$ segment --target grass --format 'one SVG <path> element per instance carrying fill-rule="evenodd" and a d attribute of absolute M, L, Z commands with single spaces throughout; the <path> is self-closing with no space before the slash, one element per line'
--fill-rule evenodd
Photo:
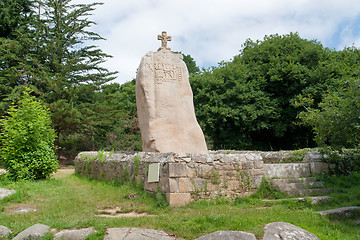
<path fill-rule="evenodd" d="M 288 222 L 312 232 L 321 239 L 360 239 L 360 226 L 350 221 L 331 221 L 315 213 L 315 210 L 330 208 L 350 204 L 359 206 L 360 192 L 360 174 L 355 174 L 348 178 L 356 178 L 349 183 L 345 178 L 327 178 L 327 184 L 334 186 L 336 191 L 333 195 L 334 201 L 314 207 L 307 203 L 292 200 L 263 202 L 261 198 L 282 198 L 281 194 L 274 192 L 265 185 L 252 197 L 238 199 L 234 202 L 221 198 L 209 201 L 199 201 L 184 207 L 170 207 L 164 204 L 164 196 L 160 194 L 153 196 L 130 184 L 117 184 L 91 180 L 71 174 L 64 174 L 60 172 L 49 180 L 30 182 L 9 182 L 4 179 L 0 180 L 0 187 L 17 190 L 16 194 L 0 201 L 0 224 L 8 227 L 13 230 L 10 240 L 19 232 L 34 224 L 39 223 L 48 225 L 52 228 L 62 229 L 93 227 L 99 232 L 90 237 L 90 239 L 103 239 L 106 229 L 112 227 L 137 227 L 159 229 L 175 234 L 185 239 L 193 239 L 211 232 L 222 230 L 234 230 L 245 231 L 253 233 L 259 238 L 263 237 L 264 226 L 268 223 L 281 221 Z M 121 211 L 128 212 L 135 211 L 139 213 L 145 212 L 157 216 L 133 218 L 103 218 L 95 216 L 100 209 L 121 207 Z M 11 210 L 23 205 L 37 207 L 40 211 L 24 214 L 10 214 Z M 43 239 L 51 239 L 51 236 L 47 236 Z M 130 194 L 135 197 L 127 198 Z"/>

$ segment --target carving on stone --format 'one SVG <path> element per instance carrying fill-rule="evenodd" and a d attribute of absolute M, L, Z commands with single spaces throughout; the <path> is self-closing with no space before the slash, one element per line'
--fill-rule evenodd
<path fill-rule="evenodd" d="M 162 46 L 157 52 L 148 52 L 142 59 L 138 71 L 136 79 L 136 94 L 137 108 L 140 130 L 141 130 L 143 151 L 150 152 L 176 152 L 199 153 L 206 153 L 207 149 L 205 139 L 202 131 L 196 119 L 193 103 L 193 96 L 189 81 L 189 76 L 188 71 L 181 54 L 172 53 L 166 45 L 169 40 L 165 32 L 163 34 L 165 41 L 164 43 L 161 36 Z"/>
<path fill-rule="evenodd" d="M 158 40 L 161 40 L 162 44 L 161 48 L 159 50 L 163 48 L 165 49 L 172 50 L 169 48 L 167 48 L 167 42 L 172 40 L 171 36 L 167 36 L 167 32 L 165 31 L 163 31 L 161 35 L 158 35 Z"/>

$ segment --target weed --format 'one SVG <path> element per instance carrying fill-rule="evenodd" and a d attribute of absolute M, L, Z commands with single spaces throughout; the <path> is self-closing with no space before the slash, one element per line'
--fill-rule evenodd
<path fill-rule="evenodd" d="M 248 191 L 251 190 L 252 186 L 251 188 L 251 179 L 249 174 L 245 173 L 245 171 L 238 169 L 239 179 L 240 186 L 244 191 Z"/>
<path fill-rule="evenodd" d="M 123 166 L 123 173 L 121 177 L 121 181 L 123 182 L 127 182 L 129 178 L 128 176 L 128 172 L 126 166 Z"/>
<path fill-rule="evenodd" d="M 99 162 L 100 163 L 102 164 L 106 162 L 106 155 L 104 150 L 99 150 L 98 153 L 97 158 Z"/>
<path fill-rule="evenodd" d="M 141 159 L 138 155 L 136 157 L 135 155 L 134 162 L 134 176 L 138 175 L 139 168 L 139 164 Z"/>
<path fill-rule="evenodd" d="M 280 203 L 281 205 L 285 206 L 290 209 L 293 210 L 302 210 L 307 208 L 311 208 L 312 206 L 311 199 L 307 198 L 303 199 L 289 199 L 281 200 Z"/>
<path fill-rule="evenodd" d="M 210 179 L 212 184 L 216 185 L 220 184 L 220 176 L 219 174 L 215 169 L 214 167 L 211 171 L 210 175 Z"/>
<path fill-rule="evenodd" d="M 159 207 L 163 208 L 168 206 L 168 202 L 167 202 L 165 194 L 160 191 L 159 187 L 158 186 L 157 191 L 155 196 L 156 202 L 156 206 Z"/>
<path fill-rule="evenodd" d="M 203 192 L 203 187 L 202 187 L 199 189 L 194 180 L 195 179 L 192 179 L 190 180 L 193 186 L 194 191 L 193 192 L 194 196 L 195 194 L 195 200 L 197 200 L 201 199 L 201 192 Z M 206 190 L 207 188 L 207 181 L 206 183 Z"/>
<path fill-rule="evenodd" d="M 223 186 L 221 186 L 225 189 L 229 188 L 228 187 L 228 179 L 225 177 L 224 176 L 223 182 Z"/>
<path fill-rule="evenodd" d="M 246 197 L 242 198 L 236 198 L 234 202 L 233 203 L 234 206 L 243 205 L 256 205 L 262 202 L 261 201 L 261 200 L 255 198 L 249 197 Z"/>
<path fill-rule="evenodd" d="M 253 198 L 260 199 L 264 198 L 271 199 L 281 199 L 290 197 L 288 195 L 277 190 L 273 189 L 266 178 L 263 178 L 261 185 L 259 187 L 255 193 L 250 196 Z"/>
<path fill-rule="evenodd" d="M 109 157 L 112 157 L 114 153 L 114 148 L 112 148 L 112 150 L 110 152 Z"/>
<path fill-rule="evenodd" d="M 286 160 L 286 162 L 291 163 L 295 163 L 303 161 L 304 158 L 307 152 L 312 151 L 314 151 L 318 149 L 305 148 L 303 149 L 301 149 L 293 151 L 290 155 Z"/>

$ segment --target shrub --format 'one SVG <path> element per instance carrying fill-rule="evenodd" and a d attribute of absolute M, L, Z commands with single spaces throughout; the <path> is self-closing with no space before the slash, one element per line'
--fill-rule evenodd
<path fill-rule="evenodd" d="M 24 179 L 33 180 L 46 178 L 57 169 L 58 164 L 54 150 L 55 132 L 51 125 L 51 121 L 48 109 L 43 106 L 40 101 L 36 100 L 35 97 L 30 95 L 31 91 L 26 88 L 17 104 L 12 104 L 4 118 L 0 120 L 1 133 L 0 134 L 0 161 L 4 168 L 8 171 L 8 175 L 11 179 L 16 180 Z"/>
<path fill-rule="evenodd" d="M 353 172 L 360 172 L 360 148 L 350 149 L 333 150 L 332 148 L 323 148 L 322 151 L 327 157 L 322 160 L 327 163 L 331 164 L 330 171 L 331 174 L 342 175 L 348 175 Z"/>

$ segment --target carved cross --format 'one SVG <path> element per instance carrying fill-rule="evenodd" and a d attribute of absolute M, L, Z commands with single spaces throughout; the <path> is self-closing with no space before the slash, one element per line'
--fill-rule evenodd
<path fill-rule="evenodd" d="M 170 48 L 167 48 L 167 42 L 172 40 L 171 37 L 172 36 L 167 36 L 167 32 L 165 30 L 164 32 L 163 30 L 162 35 L 158 35 L 158 40 L 161 40 L 162 44 L 161 48 L 160 49 L 164 48 L 170 50 Z"/>

